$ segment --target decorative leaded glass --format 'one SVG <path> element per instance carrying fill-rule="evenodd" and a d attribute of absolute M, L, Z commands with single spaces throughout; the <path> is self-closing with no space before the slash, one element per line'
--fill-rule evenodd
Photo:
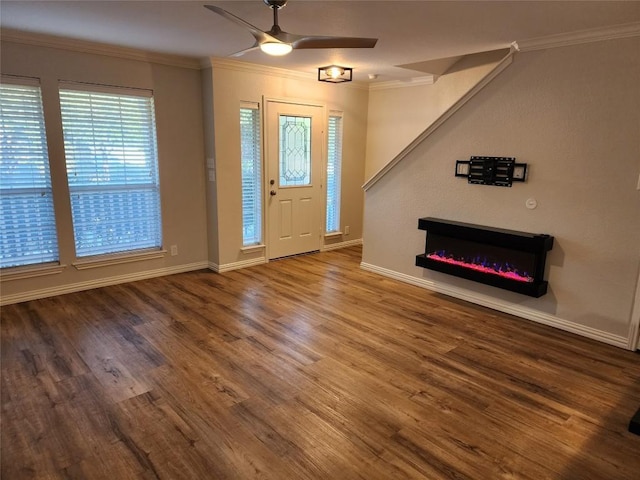
<path fill-rule="evenodd" d="M 303 117 L 280 115 L 279 118 L 280 140 L 280 157 L 279 162 L 280 168 L 279 181 L 280 187 L 299 186 L 309 186 L 311 183 L 311 117 Z"/>

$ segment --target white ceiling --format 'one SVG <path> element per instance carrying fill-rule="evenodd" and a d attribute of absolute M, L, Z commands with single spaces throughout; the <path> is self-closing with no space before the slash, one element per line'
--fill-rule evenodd
<path fill-rule="evenodd" d="M 251 52 L 237 60 L 310 73 L 316 72 L 317 67 L 333 63 L 354 67 L 354 80 L 368 81 L 368 74 L 378 74 L 378 81 L 402 80 L 425 75 L 420 72 L 399 66 L 509 47 L 512 42 L 583 30 L 640 22 L 640 1 L 413 1 L 291 0 L 279 14 L 279 24 L 286 32 L 302 34 L 369 37 L 379 38 L 374 49 L 297 50 L 284 57 L 270 57 L 259 51 Z M 227 56 L 252 45 L 254 40 L 248 31 L 204 8 L 205 3 L 217 5 L 263 30 L 268 30 L 272 24 L 272 13 L 262 0 L 202 1 L 185 0 L 177 1 L 21 1 L 1 0 L 0 5 L 0 27 L 53 35 L 151 51 L 199 58 Z"/>

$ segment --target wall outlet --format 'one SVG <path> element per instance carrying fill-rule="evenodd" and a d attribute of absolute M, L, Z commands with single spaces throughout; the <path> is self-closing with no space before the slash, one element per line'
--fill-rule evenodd
<path fill-rule="evenodd" d="M 350 227 L 349 226 L 345 226 L 345 235 L 349 235 L 350 231 Z"/>
<path fill-rule="evenodd" d="M 171 245 L 170 250 L 171 257 L 172 256 L 177 256 L 178 254 L 178 249 L 177 245 Z"/>

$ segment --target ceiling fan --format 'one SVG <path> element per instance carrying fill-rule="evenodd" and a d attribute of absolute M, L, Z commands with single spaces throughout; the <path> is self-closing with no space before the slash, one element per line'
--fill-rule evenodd
<path fill-rule="evenodd" d="M 208 9 L 237 24 L 249 30 L 255 39 L 254 45 L 231 55 L 233 57 L 237 57 L 254 50 L 259 49 L 270 55 L 284 55 L 295 49 L 349 48 L 372 48 L 376 45 L 377 39 L 373 38 L 342 37 L 326 36 L 302 35 L 293 34 L 283 31 L 278 24 L 278 11 L 286 5 L 287 0 L 263 0 L 266 5 L 273 10 L 274 23 L 269 31 L 263 31 L 234 15 L 219 7 L 211 5 L 203 5 Z"/>

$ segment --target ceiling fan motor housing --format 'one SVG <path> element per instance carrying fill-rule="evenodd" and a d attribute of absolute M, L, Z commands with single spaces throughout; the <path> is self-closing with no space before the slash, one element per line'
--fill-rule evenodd
<path fill-rule="evenodd" d="M 286 5 L 287 1 L 288 0 L 263 0 L 266 5 L 273 9 L 278 9 L 282 8 Z"/>

